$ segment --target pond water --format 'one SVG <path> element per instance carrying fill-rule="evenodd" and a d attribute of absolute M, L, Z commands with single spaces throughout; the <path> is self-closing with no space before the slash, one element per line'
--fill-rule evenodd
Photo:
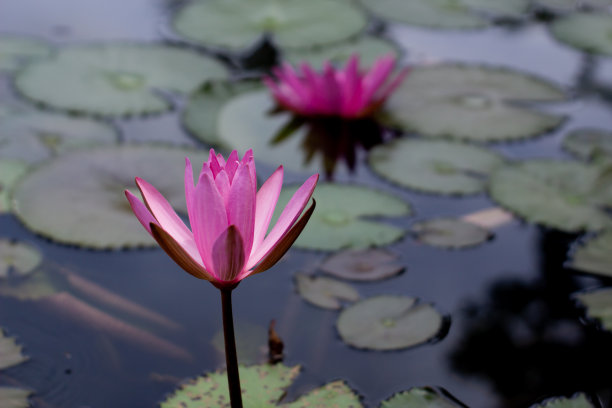
<path fill-rule="evenodd" d="M 583 392 L 603 407 L 612 405 L 612 376 L 607 369 L 612 362 L 612 337 L 588 319 L 571 295 L 582 290 L 605 286 L 606 280 L 564 268 L 569 247 L 578 236 L 514 219 L 495 228 L 493 239 L 472 248 L 449 250 L 425 245 L 409 235 L 385 247 L 397 255 L 406 272 L 382 281 L 352 283 L 362 298 L 383 294 L 414 296 L 432 305 L 446 317 L 446 326 L 436 339 L 407 349 L 383 352 L 354 349 L 343 342 L 334 327 L 339 311 L 316 308 L 297 294 L 292 276 L 298 272 L 313 272 L 328 253 L 294 248 L 271 270 L 242 282 L 234 292 L 234 314 L 244 360 L 253 363 L 265 356 L 267 326 L 272 319 L 285 345 L 285 364 L 302 366 L 302 373 L 288 391 L 287 401 L 333 380 L 343 379 L 362 396 L 364 405 L 374 407 L 397 392 L 420 386 L 441 387 L 470 408 L 526 408 L 547 398 Z M 0 373 L 0 384 L 32 389 L 31 406 L 46 408 L 129 408 L 158 406 L 183 380 L 223 367 L 224 357 L 212 344 L 222 325 L 219 292 L 180 270 L 161 249 L 94 250 L 59 244 L 30 231 L 14 214 L 0 214 L 0 238 L 28 243 L 40 251 L 44 259 L 40 269 L 61 283 L 60 293 L 41 300 L 24 300 L 0 295 L 0 325 L 23 346 L 29 361 Z M 390 23 L 385 33 L 405 51 L 402 63 L 417 64 L 451 61 L 509 67 L 545 78 L 562 87 L 571 98 L 543 106 L 546 112 L 567 115 L 564 123 L 540 137 L 518 142 L 495 144 L 488 147 L 510 159 L 569 158 L 560 145 L 567 132 L 586 126 L 612 130 L 610 95 L 612 84 L 612 59 L 590 56 L 555 41 L 545 23 L 532 18 L 519 25 L 497 25 L 474 31 L 437 30 Z M 162 41 L 171 36 L 168 20 L 179 2 L 155 0 L 108 1 L 82 0 L 39 1 L 31 0 L 2 0 L 0 7 L 0 33 L 39 37 L 58 47 L 84 43 Z M 436 217 L 458 217 L 496 206 L 485 193 L 460 197 L 424 194 L 390 184 L 369 170 L 363 151 L 352 174 L 341 166 L 334 181 L 375 187 L 411 204 L 414 214 L 383 220 L 405 230 L 415 222 Z M 188 134 L 180 121 L 186 98 L 173 95 L 176 109 L 156 115 L 110 119 L 119 130 L 121 142 L 169 142 L 182 145 L 208 147 Z M 163 317 L 162 321 L 140 318 L 112 301 L 118 296 Z M 1 76 L 0 101 L 6 104 L 21 100 L 7 73 Z M 288 171 L 286 183 L 302 182 L 305 173 Z M 263 178 L 272 172 L 271 163 L 257 163 Z"/>

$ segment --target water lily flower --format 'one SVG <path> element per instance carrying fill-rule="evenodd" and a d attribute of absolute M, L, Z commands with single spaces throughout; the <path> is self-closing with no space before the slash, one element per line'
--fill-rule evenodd
<path fill-rule="evenodd" d="M 359 68 L 359 58 L 358 54 L 353 54 L 348 61 L 343 69 L 336 69 L 328 60 L 324 64 L 323 72 L 319 74 L 307 63 L 302 63 L 297 71 L 288 62 L 272 71 L 277 80 L 268 77 L 264 77 L 264 83 L 270 90 L 277 103 L 284 108 L 302 116 L 338 116 L 348 119 L 355 119 L 369 116 L 379 109 L 392 92 L 398 87 L 409 71 L 406 67 L 393 78 L 392 74 L 395 63 L 395 56 L 389 55 L 379 58 L 367 72 L 361 72 Z"/>
<path fill-rule="evenodd" d="M 211 148 L 208 161 L 203 164 L 197 184 L 194 186 L 191 162 L 186 157 L 185 178 L 185 191 L 188 215 L 191 229 L 187 227 L 168 202 L 152 185 L 140 178 L 135 179 L 145 203 L 126 189 L 125 194 L 134 213 L 143 226 L 174 261 L 186 271 L 197 278 L 207 280 L 220 289 L 232 289 L 244 278 L 269 269 L 283 256 L 304 228 L 314 209 L 314 203 L 304 212 L 318 180 L 318 174 L 307 179 L 290 200 L 272 229 L 267 234 L 283 182 L 283 166 L 279 167 L 257 192 L 256 170 L 252 150 L 247 151 L 240 161 L 237 151 L 231 152 L 226 161 L 221 154 L 217 154 Z"/>

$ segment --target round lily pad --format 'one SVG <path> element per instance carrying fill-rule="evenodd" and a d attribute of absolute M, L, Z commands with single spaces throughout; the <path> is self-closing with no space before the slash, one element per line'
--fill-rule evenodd
<path fill-rule="evenodd" d="M 214 60 L 189 50 L 169 46 L 153 44 L 106 44 L 102 45 L 68 47 L 61 50 L 52 58 L 27 66 L 16 78 L 17 89 L 27 97 L 35 101 L 55 108 L 98 115 L 128 115 L 160 112 L 171 108 L 171 103 L 158 92 L 162 90 L 183 93 L 189 93 L 206 80 L 226 78 L 227 74 L 222 65 Z"/>
<path fill-rule="evenodd" d="M 531 160 L 501 168 L 491 176 L 489 190 L 491 197 L 505 208 L 530 222 L 552 227 L 563 231 L 573 233 L 585 230 L 594 231 L 612 227 L 612 219 L 604 208 L 612 206 L 612 180 L 604 168 L 579 162 L 544 160 Z"/>
<path fill-rule="evenodd" d="M 590 53 L 612 56 L 612 37 L 610 33 L 612 29 L 612 15 L 604 13 L 573 13 L 555 21 L 550 27 L 551 32 L 556 39 L 561 42 L 574 48 Z"/>
<path fill-rule="evenodd" d="M 28 398 L 32 391 L 25 389 L 16 388 L 12 387 L 0 387 L 0 405 L 4 408 L 26 408 L 30 407 L 30 403 L 28 402 Z"/>
<path fill-rule="evenodd" d="M 389 143 L 375 147 L 369 154 L 369 163 L 373 171 L 382 177 L 401 186 L 429 193 L 462 195 L 480 193 L 486 187 L 486 180 L 490 172 L 503 164 L 503 159 L 497 154 L 483 148 L 455 142 L 419 140 L 417 139 L 396 139 Z"/>
<path fill-rule="evenodd" d="M 569 152 L 578 158 L 584 160 L 590 160 L 602 157 L 608 158 L 612 158 L 612 131 L 592 128 L 581 128 L 571 132 L 564 138 L 562 146 L 565 150 Z"/>
<path fill-rule="evenodd" d="M 369 67 L 380 57 L 391 54 L 397 55 L 401 52 L 394 44 L 389 41 L 373 37 L 360 37 L 359 39 L 349 42 L 342 43 L 329 46 L 306 49 L 301 49 L 289 50 L 283 54 L 284 59 L 294 65 L 304 62 L 309 63 L 312 67 L 321 68 L 326 60 L 337 66 L 343 66 L 350 57 L 355 54 L 359 55 L 361 66 Z"/>
<path fill-rule="evenodd" d="M 9 212 L 12 206 L 10 196 L 13 186 L 21 176 L 25 174 L 29 166 L 24 161 L 9 159 L 0 159 L 0 214 L 4 212 Z"/>
<path fill-rule="evenodd" d="M 353 302 L 359 300 L 359 294 L 353 287 L 345 283 L 330 278 L 310 276 L 306 274 L 301 273 L 295 275 L 295 279 L 297 290 L 301 297 L 313 305 L 323 308 L 332 310 L 341 309 L 341 300 Z"/>
<path fill-rule="evenodd" d="M 612 288 L 605 288 L 581 293 L 575 295 L 575 298 L 583 304 L 587 309 L 587 314 L 589 318 L 597 320 L 605 330 L 612 331 Z"/>
<path fill-rule="evenodd" d="M 572 251 L 567 266 L 577 270 L 609 277 L 612 277 L 612 231 L 604 231 L 596 237 L 592 238 L 585 242 L 575 246 Z"/>
<path fill-rule="evenodd" d="M 425 1 L 419 0 L 361 0 L 361 3 L 379 17 L 412 25 L 445 29 L 468 29 L 483 28 L 489 24 L 486 19 L 472 12 L 469 6 L 460 0 L 429 0 Z"/>
<path fill-rule="evenodd" d="M 325 408 L 329 407 L 348 408 L 362 408 L 363 406 L 358 395 L 343 381 L 338 380 L 327 384 L 311 391 L 294 402 L 282 405 L 283 408 Z"/>
<path fill-rule="evenodd" d="M 381 402 L 379 408 L 460 408 L 463 406 L 456 403 L 441 393 L 431 388 L 427 387 L 417 388 L 416 387 L 409 390 L 398 393 L 386 400 Z"/>
<path fill-rule="evenodd" d="M 118 135 L 115 129 L 107 123 L 85 118 L 80 118 L 34 111 L 22 111 L 0 117 L 0 157 L 19 159 L 29 162 L 39 161 L 71 149 L 91 146 L 99 144 L 112 144 L 118 140 Z"/>
<path fill-rule="evenodd" d="M 337 329 L 343 341 L 351 346 L 362 349 L 379 350 L 394 350 L 408 348 L 425 342 L 435 337 L 441 330 L 443 323 L 443 318 L 430 304 L 418 303 L 414 297 L 384 295 L 369 298 L 358 302 L 343 310 L 337 321 Z"/>
<path fill-rule="evenodd" d="M 318 183 L 313 196 L 316 201 L 316 208 L 306 227 L 299 237 L 295 242 L 294 246 L 302 248 L 324 250 L 335 250 L 347 248 L 358 249 L 373 246 L 384 246 L 400 239 L 405 234 L 404 230 L 388 223 L 366 219 L 372 217 L 394 217 L 410 215 L 410 207 L 407 203 L 392 195 L 376 190 L 361 186 L 330 183 Z M 275 220 L 280 213 L 296 190 L 297 186 L 282 189 L 276 209 Z"/>
<path fill-rule="evenodd" d="M 38 250 L 27 244 L 19 242 L 14 242 L 0 238 L 0 280 L 12 276 L 22 276 L 27 275 L 34 271 L 42 262 L 42 256 Z"/>
<path fill-rule="evenodd" d="M 588 400 L 584 394 L 580 393 L 570 398 L 566 397 L 557 397 L 549 399 L 543 403 L 532 406 L 531 408 L 595 408 L 595 406 Z"/>
<path fill-rule="evenodd" d="M 591 9 L 604 8 L 612 5 L 612 0 L 536 0 L 535 3 L 538 6 L 556 12 L 567 12 L 576 10 L 582 7 L 585 7 Z"/>
<path fill-rule="evenodd" d="M 351 3 L 331 0 L 312 0 L 305 2 L 298 0 L 252 0 L 247 2 L 240 0 L 210 0 L 193 2 L 180 9 L 173 19 L 173 26 L 179 35 L 203 45 L 239 50 L 255 44 L 265 34 L 271 34 L 275 43 L 282 47 L 304 47 L 328 44 L 340 41 L 355 35 L 366 27 L 366 19 L 362 11 L 355 7 Z"/>
<path fill-rule="evenodd" d="M 0 327 L 0 370 L 8 368 L 25 362 L 28 358 L 22 354 L 22 347 L 16 343 L 15 339 L 11 337 L 6 336 L 2 329 Z"/>
<path fill-rule="evenodd" d="M 347 250 L 339 252 L 329 257 L 321 264 L 320 268 L 328 274 L 345 279 L 359 281 L 372 281 L 384 279 L 394 276 L 402 272 L 405 268 L 404 266 L 395 262 L 398 258 L 397 255 L 385 250 L 374 248 L 357 250 Z"/>
<path fill-rule="evenodd" d="M 556 127 L 563 121 L 563 116 L 538 111 L 532 107 L 526 106 L 523 102 L 555 102 L 564 100 L 565 96 L 561 89 L 550 83 L 526 74 L 507 69 L 478 66 L 442 64 L 414 69 L 390 97 L 386 104 L 386 108 L 396 126 L 406 131 L 412 131 L 428 137 L 442 137 L 482 142 L 490 142 L 523 139 L 539 135 Z"/>
<path fill-rule="evenodd" d="M 449 218 L 436 218 L 416 223 L 413 225 L 411 231 L 416 235 L 416 239 L 421 242 L 433 246 L 458 249 L 477 245 L 486 241 L 493 235 L 487 230 L 479 226 L 459 219 Z"/>
<path fill-rule="evenodd" d="M 126 188 L 137 191 L 133 180 L 137 175 L 151 183 L 179 210 L 184 212 L 184 159 L 188 155 L 195 167 L 207 159 L 207 153 L 186 149 L 147 145 L 129 146 L 118 147 L 102 147 L 68 152 L 38 167 L 23 177 L 14 190 L 15 211 L 20 220 L 32 231 L 58 242 L 96 249 L 123 248 L 154 245 L 154 241 L 144 230 L 134 215 L 123 193 Z"/>
<path fill-rule="evenodd" d="M 470 7 L 477 12 L 486 14 L 494 17 L 515 18 L 519 18 L 527 12 L 530 5 L 530 0 L 459 0 L 464 4 Z"/>
<path fill-rule="evenodd" d="M 23 63 L 32 61 L 49 56 L 51 52 L 51 47 L 43 41 L 26 37 L 1 35 L 0 38 L 0 72 L 12 72 L 17 70 Z"/>

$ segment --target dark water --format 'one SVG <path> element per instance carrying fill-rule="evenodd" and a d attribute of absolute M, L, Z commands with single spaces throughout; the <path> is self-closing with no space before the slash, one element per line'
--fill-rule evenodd
<path fill-rule="evenodd" d="M 496 230 L 494 240 L 473 249 L 449 251 L 423 246 L 408 237 L 390 247 L 408 267 L 405 274 L 382 282 L 355 285 L 362 295 L 405 294 L 431 302 L 452 321 L 447 335 L 440 341 L 397 352 L 363 352 L 342 344 L 333 327 L 338 313 L 319 309 L 304 303 L 294 291 L 291 274 L 311 267 L 324 255 L 295 249 L 274 269 L 242 283 L 234 294 L 234 312 L 238 325 L 249 324 L 266 327 L 271 319 L 277 319 L 277 329 L 286 344 L 286 364 L 303 364 L 303 373 L 288 393 L 291 399 L 308 389 L 336 379 L 344 379 L 363 396 L 365 405 L 374 406 L 395 392 L 418 386 L 430 385 L 444 388 L 473 408 L 520 408 L 548 397 L 584 391 L 610 407 L 612 385 L 612 336 L 582 322 L 583 313 L 569 297 L 578 290 L 603 284 L 599 279 L 577 275 L 563 268 L 567 247 L 574 237 L 514 221 Z M 0 382 L 26 386 L 35 390 L 34 407 L 136 408 L 153 406 L 175 387 L 178 380 L 218 368 L 223 358 L 210 343 L 221 324 L 218 291 L 183 272 L 160 250 L 113 252 L 84 251 L 51 243 L 28 232 L 11 215 L 0 216 L 0 237 L 18 239 L 35 245 L 45 256 L 45 269 L 57 276 L 63 267 L 180 324 L 180 330 L 150 325 L 151 332 L 192 355 L 188 360 L 169 351 L 112 335 L 41 302 L 0 298 L 0 324 L 26 346 L 29 362 L 3 373 Z M 587 125 L 612 129 L 611 101 L 605 89 L 612 86 L 612 62 L 590 58 L 556 43 L 542 24 L 532 23 L 520 28 L 503 27 L 468 33 L 442 32 L 392 26 L 388 33 L 406 49 L 407 62 L 454 60 L 509 66 L 548 78 L 570 90 L 572 100 L 549 108 L 568 115 L 568 121 L 556 132 L 528 142 L 493 147 L 511 158 L 564 156 L 558 147 L 565 132 Z M 118 40 L 159 40 L 166 29 L 166 20 L 172 1 L 0 0 L 0 32 L 41 36 L 57 44 Z M 486 195 L 459 199 L 434 197 L 396 189 L 397 195 L 413 204 L 415 216 L 397 221 L 404 227 L 431 216 L 460 215 L 492 206 Z M 146 119 L 117 120 L 124 140 L 157 140 L 194 143 L 179 127 L 176 112 Z M 367 185 L 381 184 L 361 163 L 354 178 Z M 124 316 L 107 305 L 97 305 L 112 317 Z M 96 306 L 96 301 L 81 293 L 72 294 L 77 298 Z M 10 87 L 2 87 L 2 100 L 12 99 Z M 265 338 L 252 341 L 262 346 Z"/>

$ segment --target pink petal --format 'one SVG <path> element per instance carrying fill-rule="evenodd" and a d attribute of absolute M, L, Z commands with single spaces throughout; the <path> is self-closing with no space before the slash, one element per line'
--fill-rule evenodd
<path fill-rule="evenodd" d="M 281 190 L 283 178 L 283 166 L 279 166 L 275 172 L 267 179 L 257 193 L 256 200 L 256 207 L 253 244 L 252 253 L 258 248 L 263 241 L 268 229 Z"/>
<path fill-rule="evenodd" d="M 341 108 L 341 114 L 345 117 L 353 117 L 361 108 L 360 104 L 362 88 L 359 73 L 359 60 L 358 55 L 353 54 L 348 61 L 345 67 L 342 88 L 342 94 L 343 98 Z"/>
<path fill-rule="evenodd" d="M 374 95 L 384 83 L 393 69 L 395 58 L 392 56 L 387 56 L 378 60 L 369 72 L 364 77 L 362 81 L 363 91 L 360 99 L 364 107 L 371 102 Z"/>
<path fill-rule="evenodd" d="M 218 190 L 220 194 L 224 199 L 224 204 L 227 208 L 229 194 L 230 188 L 230 178 L 225 170 L 221 170 L 217 175 L 214 181 Z"/>
<path fill-rule="evenodd" d="M 154 217 L 151 214 L 147 207 L 133 194 L 130 191 L 126 190 L 124 192 L 132 209 L 132 210 L 137 218 L 146 230 L 151 234 L 152 234 L 150 226 L 151 223 L 158 224 Z"/>
<path fill-rule="evenodd" d="M 193 222 L 191 218 L 193 211 L 192 207 L 193 207 L 192 201 L 193 201 L 195 185 L 194 187 L 193 171 L 192 166 L 190 161 L 186 156 L 185 161 L 185 172 L 184 176 L 185 192 L 186 205 L 189 218 L 191 223 Z"/>
<path fill-rule="evenodd" d="M 228 157 L 228 158 L 225 165 L 225 170 L 227 173 L 230 183 L 232 183 L 234 178 L 236 169 L 238 168 L 239 160 L 238 154 L 236 150 L 233 150 Z"/>
<path fill-rule="evenodd" d="M 226 281 L 233 281 L 242 272 L 245 262 L 243 242 L 241 235 L 237 228 L 233 224 L 224 231 L 214 243 L 212 257 L 216 275 L 219 280 Z"/>
<path fill-rule="evenodd" d="M 256 199 L 255 190 L 249 167 L 247 164 L 240 164 L 236 172 L 229 194 L 227 202 L 227 207 L 228 224 L 235 226 L 240 233 L 243 241 L 243 248 L 245 252 L 245 258 L 250 254 L 253 243 L 255 217 Z"/>

